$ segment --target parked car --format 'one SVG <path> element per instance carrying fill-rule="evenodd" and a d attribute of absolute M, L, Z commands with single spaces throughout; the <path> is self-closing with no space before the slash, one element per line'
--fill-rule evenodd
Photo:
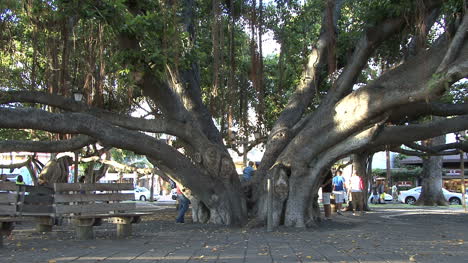
<path fill-rule="evenodd" d="M 135 196 L 135 200 L 145 201 L 150 199 L 150 190 L 144 187 L 141 187 L 137 186 L 136 188 L 135 186 L 134 192 Z M 159 195 L 155 194 L 154 195 L 153 199 L 156 201 L 159 199 Z"/>
<path fill-rule="evenodd" d="M 414 204 L 418 199 L 421 193 L 421 187 L 416 187 L 405 191 L 400 191 L 400 193 L 398 197 L 398 200 L 403 203 L 410 204 Z M 452 205 L 461 205 L 462 195 L 461 193 L 457 193 L 451 192 L 443 188 L 442 191 L 446 200 Z"/>
<path fill-rule="evenodd" d="M 386 193 L 384 193 L 384 202 L 391 202 L 393 201 L 393 197 L 390 195 Z M 372 202 L 373 200 L 373 195 L 371 194 L 369 194 L 368 203 L 370 204 L 374 202 Z"/>

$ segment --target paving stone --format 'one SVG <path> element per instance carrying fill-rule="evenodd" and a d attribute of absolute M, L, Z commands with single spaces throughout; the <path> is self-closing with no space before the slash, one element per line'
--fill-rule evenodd
<path fill-rule="evenodd" d="M 55 227 L 53 232 L 48 234 L 39 234 L 34 232 L 34 225 L 26 222 L 17 226 L 13 234 L 13 240 L 5 239 L 4 246 L 0 251 L 0 262 L 17 263 L 31 262 L 52 263 L 74 262 L 145 263 L 154 262 L 163 263 L 202 262 L 219 263 L 283 263 L 298 262 L 302 263 L 321 262 L 363 262 L 367 263 L 428 262 L 440 263 L 447 262 L 466 262 L 468 256 L 468 216 L 460 209 L 442 208 L 410 208 L 399 206 L 380 207 L 361 217 L 353 217 L 349 212 L 342 216 L 334 216 L 332 220 L 310 229 L 297 229 L 281 227 L 272 232 L 266 232 L 265 228 L 246 229 L 209 225 L 187 223 L 182 225 L 173 223 L 174 210 L 170 209 L 157 211 L 160 215 L 134 226 L 134 236 L 116 241 L 114 234 L 115 230 L 112 224 L 104 224 L 97 229 L 97 240 L 81 241 L 74 240 L 72 227 L 66 224 Z"/>

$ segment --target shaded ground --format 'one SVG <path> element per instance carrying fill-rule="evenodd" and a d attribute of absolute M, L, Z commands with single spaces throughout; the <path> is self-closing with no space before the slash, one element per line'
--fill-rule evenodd
<path fill-rule="evenodd" d="M 32 223 L 24 223 L 16 227 L 11 240 L 5 240 L 5 247 L 0 250 L 0 262 L 110 262 L 114 263 L 127 262 L 137 263 L 156 262 L 294 262 L 466 262 L 468 258 L 468 214 L 463 213 L 460 208 L 420 208 L 401 205 L 382 205 L 360 217 L 356 217 L 347 212 L 342 216 L 334 215 L 333 220 L 321 223 L 319 227 L 308 229 L 294 229 L 282 228 L 270 233 L 263 228 L 231 228 L 209 225 L 192 224 L 188 219 L 186 224 L 175 224 L 174 220 L 176 213 L 173 207 L 155 211 L 155 215 L 134 226 L 134 235 L 130 238 L 122 240 L 114 240 L 115 230 L 114 225 L 106 223 L 96 228 L 97 240 L 87 241 L 74 240 L 72 228 L 66 224 L 55 228 L 52 233 L 42 234 L 34 232 Z"/>

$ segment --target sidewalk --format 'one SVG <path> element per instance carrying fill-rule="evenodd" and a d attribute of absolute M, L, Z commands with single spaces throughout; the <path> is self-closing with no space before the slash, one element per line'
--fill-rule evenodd
<path fill-rule="evenodd" d="M 128 262 L 136 263 L 159 262 L 250 262 L 254 263 L 273 262 L 436 262 L 465 262 L 468 258 L 468 216 L 459 209 L 437 208 L 424 209 L 418 208 L 410 209 L 389 206 L 377 208 L 361 217 L 356 217 L 347 212 L 342 216 L 333 215 L 333 220 L 324 222 L 319 226 L 309 229 L 294 229 L 282 227 L 273 232 L 266 232 L 265 228 L 245 229 L 187 223 L 183 224 L 174 224 L 175 212 L 173 207 L 156 211 L 154 216 L 134 226 L 134 235 L 130 238 L 122 240 L 114 240 L 115 230 L 113 225 L 105 224 L 96 228 L 97 240 L 85 241 L 74 241 L 72 230 L 69 225 L 58 227 L 51 233 L 45 235 L 33 232 L 33 225 L 19 225 L 14 232 L 13 240 L 5 240 L 5 247 L 0 250 L 0 262 L 109 262 L 113 263 Z"/>

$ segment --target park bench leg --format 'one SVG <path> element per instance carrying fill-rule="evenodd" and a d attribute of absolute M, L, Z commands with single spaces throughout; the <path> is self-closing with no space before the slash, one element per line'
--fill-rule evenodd
<path fill-rule="evenodd" d="M 14 222 L 0 222 L 0 227 L 1 225 L 0 232 L 0 248 L 3 247 L 3 238 L 4 236 L 8 236 L 12 231 L 14 227 Z"/>
<path fill-rule="evenodd" d="M 117 224 L 117 238 L 124 238 L 130 236 L 131 236 L 132 232 L 132 224 Z"/>
<path fill-rule="evenodd" d="M 117 225 L 117 238 L 124 238 L 132 235 L 132 223 L 134 222 L 134 218 L 132 217 L 114 217 L 111 222 Z"/>
<path fill-rule="evenodd" d="M 95 219 L 93 218 L 87 218 L 83 219 L 72 219 L 72 221 L 75 226 L 75 230 L 77 239 L 82 240 L 87 240 L 94 239 L 95 237 L 93 228 L 95 224 Z"/>
<path fill-rule="evenodd" d="M 39 217 L 36 226 L 36 231 L 39 232 L 52 232 L 52 228 L 54 223 L 54 219 L 51 217 Z"/>

